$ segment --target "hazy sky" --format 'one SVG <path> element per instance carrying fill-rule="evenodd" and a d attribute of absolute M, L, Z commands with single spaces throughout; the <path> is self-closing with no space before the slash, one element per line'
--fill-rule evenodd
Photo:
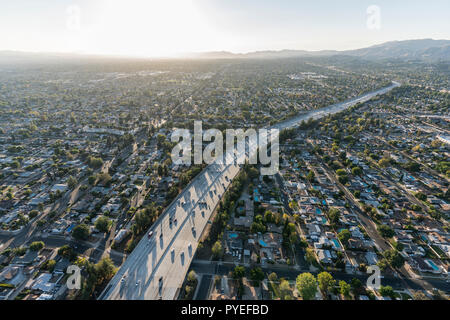
<path fill-rule="evenodd" d="M 191 52 L 222 50 L 236 52 L 245 52 L 259 50 L 302 49 L 309 50 L 334 49 L 341 50 L 358 48 L 393 40 L 417 39 L 421 38 L 450 39 L 450 0 L 430 0 L 426 1 L 408 0 L 314 0 L 309 1 L 295 0 L 15 0 L 0 0 L 0 50 L 71 52 L 157 56 Z"/>

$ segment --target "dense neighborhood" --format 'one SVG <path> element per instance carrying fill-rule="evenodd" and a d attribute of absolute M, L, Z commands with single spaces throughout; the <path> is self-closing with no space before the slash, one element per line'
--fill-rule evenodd
<path fill-rule="evenodd" d="M 434 65 L 411 64 L 407 73 L 402 63 L 371 65 L 324 57 L 263 60 L 214 60 L 130 62 L 105 60 L 70 64 L 1 68 L 0 85 L 0 299 L 23 300 L 96 299 L 142 239 L 152 238 L 148 231 L 183 190 L 207 165 L 175 165 L 170 154 L 174 145 L 171 136 L 174 128 L 193 129 L 194 120 L 204 120 L 204 129 L 257 128 L 270 125 L 385 87 L 395 80 L 403 84 L 390 92 L 333 115 L 302 122 L 298 128 L 283 131 L 280 135 L 280 171 L 274 176 L 261 176 L 258 165 L 245 165 L 226 191 L 202 235 L 178 299 L 264 299 L 403 300 L 446 299 L 449 291 L 448 279 L 450 250 L 448 219 L 450 211 L 449 187 L 450 101 L 447 75 Z M 80 267 L 83 281 L 79 290 L 68 288 L 69 266 Z M 381 288 L 368 288 L 366 281 L 374 265 L 382 271 Z M 73 73 L 73 66 L 85 66 Z"/>

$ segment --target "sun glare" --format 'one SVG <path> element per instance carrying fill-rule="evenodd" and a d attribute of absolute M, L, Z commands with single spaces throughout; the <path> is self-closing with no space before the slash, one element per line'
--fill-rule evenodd
<path fill-rule="evenodd" d="M 130 0 L 126 1 L 116 0 L 105 0 L 99 8 L 95 18 L 89 26 L 82 28 L 79 34 L 72 38 L 73 43 L 87 51 L 98 53 L 110 53 L 130 55 L 157 56 L 168 56 L 193 51 L 201 51 L 219 44 L 217 37 L 213 37 L 213 29 L 206 22 L 192 0 L 168 0 L 164 1 L 150 0 Z M 81 39 L 82 43 L 76 40 Z"/>

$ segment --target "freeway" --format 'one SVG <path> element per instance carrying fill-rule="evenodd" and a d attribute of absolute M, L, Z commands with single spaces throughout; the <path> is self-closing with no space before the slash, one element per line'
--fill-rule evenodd
<path fill-rule="evenodd" d="M 242 167 L 233 161 L 246 155 L 244 154 L 237 155 L 232 152 L 228 151 L 225 156 L 226 161 L 212 163 L 196 176 L 165 210 L 153 225 L 144 236 L 99 297 L 102 300 L 171 300 L 176 299 L 194 256 L 202 233 L 209 221 L 222 196 Z M 302 114 L 294 118 L 275 125 L 271 128 L 280 130 L 294 127 L 311 118 L 318 119 L 333 113 L 339 112 L 358 103 L 367 101 L 374 97 L 386 93 L 401 84 L 393 82 L 391 86 L 378 90 L 350 100 L 317 110 Z M 254 145 L 250 145 L 248 150 L 253 150 Z"/>
<path fill-rule="evenodd" d="M 228 159 L 227 164 L 212 164 L 199 174 L 167 208 L 157 221 L 150 229 L 148 233 L 153 232 L 152 237 L 144 236 L 108 285 L 100 298 L 105 299 L 173 299 L 177 294 L 178 289 L 184 278 L 198 245 L 198 240 L 207 224 L 211 215 L 226 189 L 240 170 L 240 166 L 232 164 L 232 159 Z"/>
<path fill-rule="evenodd" d="M 393 81 L 391 86 L 374 91 L 355 98 L 353 98 L 343 102 L 326 107 L 301 114 L 300 115 L 275 125 L 272 127 L 280 130 L 292 128 L 298 126 L 302 121 L 306 121 L 310 119 L 319 119 L 331 114 L 337 113 L 357 104 L 366 102 L 376 96 L 385 94 L 395 88 L 400 86 L 400 83 Z"/>

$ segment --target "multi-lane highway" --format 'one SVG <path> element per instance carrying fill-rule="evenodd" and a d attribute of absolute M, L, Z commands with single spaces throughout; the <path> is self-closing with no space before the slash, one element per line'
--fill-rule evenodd
<path fill-rule="evenodd" d="M 234 154 L 227 152 L 225 164 L 216 162 L 206 167 L 183 191 L 167 208 L 142 239 L 101 294 L 99 299 L 110 300 L 155 300 L 160 299 L 171 300 L 176 298 L 196 251 L 199 239 L 221 198 L 233 179 L 240 172 L 240 166 L 233 163 Z M 309 112 L 271 127 L 281 130 L 294 127 L 311 118 L 318 119 L 330 114 L 339 112 L 358 103 L 367 101 L 374 97 L 386 93 L 401 84 L 394 82 L 390 86 L 347 101 L 318 110 Z"/>
<path fill-rule="evenodd" d="M 194 179 L 185 189 L 168 207 L 135 248 L 101 295 L 100 299 L 173 299 L 176 295 L 178 289 L 182 283 L 197 248 L 200 235 L 206 226 L 214 209 L 219 202 L 223 194 L 239 171 L 240 167 L 233 164 L 211 164 Z M 230 159 L 225 163 L 232 163 Z"/>

